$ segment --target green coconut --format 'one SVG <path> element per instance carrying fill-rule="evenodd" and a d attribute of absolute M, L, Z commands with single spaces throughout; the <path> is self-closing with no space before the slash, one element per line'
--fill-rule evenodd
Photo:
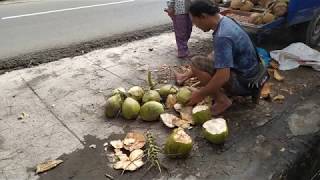
<path fill-rule="evenodd" d="M 146 92 L 143 97 L 142 100 L 143 104 L 144 103 L 151 101 L 155 101 L 160 102 L 161 98 L 158 92 L 154 90 L 149 90 L 151 91 Z"/>
<path fill-rule="evenodd" d="M 105 112 L 106 116 L 110 118 L 114 118 L 119 112 L 121 110 L 122 102 L 123 102 L 121 97 L 122 96 L 118 94 L 116 95 L 115 95 L 107 99 L 106 104 Z"/>
<path fill-rule="evenodd" d="M 129 97 L 123 102 L 122 107 L 122 114 L 125 119 L 136 119 L 138 117 L 140 110 L 140 104 L 134 99 Z"/>
<path fill-rule="evenodd" d="M 112 95 L 115 96 L 113 95 L 118 95 L 118 93 L 121 97 L 123 101 L 126 97 L 126 92 L 125 88 L 121 87 L 118 87 L 120 88 L 117 88 L 112 91 Z"/>
<path fill-rule="evenodd" d="M 184 105 L 185 104 L 187 104 L 190 99 L 192 94 L 191 90 L 186 87 L 182 87 L 184 88 L 180 88 L 177 94 L 177 102 Z"/>
<path fill-rule="evenodd" d="M 158 102 L 154 101 L 150 101 L 146 103 L 141 107 L 140 116 L 143 119 L 141 120 L 150 121 L 155 121 L 159 119 L 161 113 L 162 114 L 164 112 L 164 108 L 162 104 Z"/>
<path fill-rule="evenodd" d="M 195 124 L 202 124 L 211 119 L 212 118 L 212 114 L 210 109 L 209 106 L 205 105 L 197 105 L 197 106 L 193 108 L 192 113 L 192 117 Z"/>
<path fill-rule="evenodd" d="M 167 138 L 164 149 L 164 152 L 168 157 L 173 158 L 182 158 L 187 157 L 192 149 L 193 144 L 192 141 L 191 137 L 181 128 L 176 128 L 178 129 L 174 129 L 171 135 Z"/>
<path fill-rule="evenodd" d="M 178 88 L 176 86 L 169 84 L 165 85 L 164 85 L 160 88 L 159 92 L 162 97 L 166 97 L 170 94 L 176 94 L 178 92 Z"/>
<path fill-rule="evenodd" d="M 144 94 L 144 90 L 140 87 L 139 86 L 135 86 L 133 87 L 128 90 L 128 96 L 132 98 L 133 98 L 139 102 L 141 102 L 142 98 Z"/>
<path fill-rule="evenodd" d="M 203 134 L 206 139 L 212 143 L 217 144 L 223 144 L 225 141 L 228 135 L 228 129 L 227 124 L 225 119 L 221 118 L 216 118 L 218 119 L 213 119 L 208 121 L 203 124 Z"/>

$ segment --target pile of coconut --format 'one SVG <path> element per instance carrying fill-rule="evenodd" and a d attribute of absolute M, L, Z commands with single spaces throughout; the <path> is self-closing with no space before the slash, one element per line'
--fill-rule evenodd
<path fill-rule="evenodd" d="M 287 13 L 288 7 L 288 0 L 232 0 L 231 3 L 230 8 L 243 11 L 252 11 L 256 5 L 257 6 L 264 8 L 264 12 L 260 13 L 252 13 L 249 18 L 249 23 L 257 25 L 265 24 L 270 23 L 276 19 L 277 18 L 283 16 Z"/>
<path fill-rule="evenodd" d="M 207 99 L 195 106 L 187 106 L 192 94 L 192 88 L 188 87 L 184 87 L 178 88 L 176 85 L 166 84 L 157 89 L 152 88 L 144 89 L 138 86 L 131 87 L 127 92 L 125 88 L 118 88 L 113 91 L 111 97 L 107 98 L 105 113 L 108 118 L 115 118 L 122 116 L 124 119 L 131 120 L 141 119 L 142 121 L 158 121 L 163 123 L 166 128 L 173 128 L 172 132 L 167 138 L 163 148 L 158 151 L 170 157 L 176 158 L 187 157 L 192 149 L 193 143 L 192 137 L 187 134 L 186 130 L 191 130 L 194 125 L 202 125 L 203 131 L 203 137 L 213 144 L 220 144 L 224 143 L 228 135 L 227 121 L 221 118 L 216 119 L 212 117 L 211 108 L 211 100 Z M 138 149 L 130 149 L 131 153 L 125 156 L 119 149 L 120 149 L 126 145 L 130 139 L 128 141 L 124 140 L 113 146 L 116 149 L 114 153 L 119 156 L 118 161 L 114 167 L 117 169 L 122 169 L 127 170 L 136 169 L 142 166 L 142 160 L 143 152 L 139 149 L 143 147 L 138 146 Z"/>

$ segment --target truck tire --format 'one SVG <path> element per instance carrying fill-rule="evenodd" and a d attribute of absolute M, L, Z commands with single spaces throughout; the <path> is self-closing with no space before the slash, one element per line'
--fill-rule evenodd
<path fill-rule="evenodd" d="M 310 22 L 307 29 L 306 36 L 306 43 L 310 46 L 314 48 L 319 48 L 320 46 L 320 13 L 317 13 L 313 19 Z"/>

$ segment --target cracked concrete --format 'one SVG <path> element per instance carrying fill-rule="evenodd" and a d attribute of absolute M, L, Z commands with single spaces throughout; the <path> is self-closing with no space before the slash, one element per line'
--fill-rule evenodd
<path fill-rule="evenodd" d="M 317 72 L 304 68 L 282 73 L 286 77 L 285 82 L 281 83 L 274 81 L 273 96 L 279 94 L 285 95 L 286 99 L 282 105 L 269 101 L 261 101 L 260 105 L 254 106 L 250 102 L 236 103 L 224 116 L 228 121 L 230 136 L 227 142 L 222 146 L 215 146 L 210 144 L 202 138 L 200 126 L 187 131 L 194 139 L 194 147 L 190 157 L 184 160 L 172 160 L 161 156 L 161 161 L 165 167 L 163 174 L 159 174 L 156 170 L 147 171 L 146 167 L 134 173 L 130 173 L 120 176 L 120 172 L 112 169 L 103 151 L 102 144 L 107 141 L 119 137 L 132 130 L 146 131 L 151 130 L 157 139 L 158 144 L 162 145 L 170 130 L 164 127 L 160 122 L 146 123 L 139 120 L 133 121 L 126 121 L 121 118 L 113 119 L 106 119 L 104 115 L 105 97 L 109 95 L 112 89 L 119 87 L 128 88 L 133 85 L 146 85 L 146 69 L 155 69 L 164 64 L 173 66 L 182 63 L 175 57 L 175 43 L 172 32 L 150 38 L 126 44 L 119 47 L 98 50 L 76 57 L 64 59 L 32 68 L 15 71 L 0 76 L 0 92 L 1 96 L 0 123 L 0 179 L 37 179 L 32 170 L 37 164 L 51 158 L 58 158 L 63 159 L 64 163 L 48 173 L 41 175 L 42 179 L 103 179 L 106 172 L 120 179 L 229 179 L 233 180 L 262 179 L 278 179 L 299 157 L 295 152 L 308 153 L 308 147 L 317 139 L 319 110 L 319 85 Z M 206 34 L 195 30 L 190 45 L 193 54 L 207 54 L 211 49 L 210 33 Z M 29 115 L 21 120 L 17 119 L 23 111 Z M 97 144 L 97 150 L 87 148 L 91 144 Z"/>

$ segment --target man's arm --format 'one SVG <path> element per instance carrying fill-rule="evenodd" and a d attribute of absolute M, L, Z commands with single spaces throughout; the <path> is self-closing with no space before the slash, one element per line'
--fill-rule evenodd
<path fill-rule="evenodd" d="M 225 68 L 221 69 L 217 69 L 216 73 L 215 74 L 206 86 L 200 89 L 200 94 L 204 97 L 209 96 L 215 93 L 219 90 L 229 81 L 230 77 L 230 68 Z"/>

